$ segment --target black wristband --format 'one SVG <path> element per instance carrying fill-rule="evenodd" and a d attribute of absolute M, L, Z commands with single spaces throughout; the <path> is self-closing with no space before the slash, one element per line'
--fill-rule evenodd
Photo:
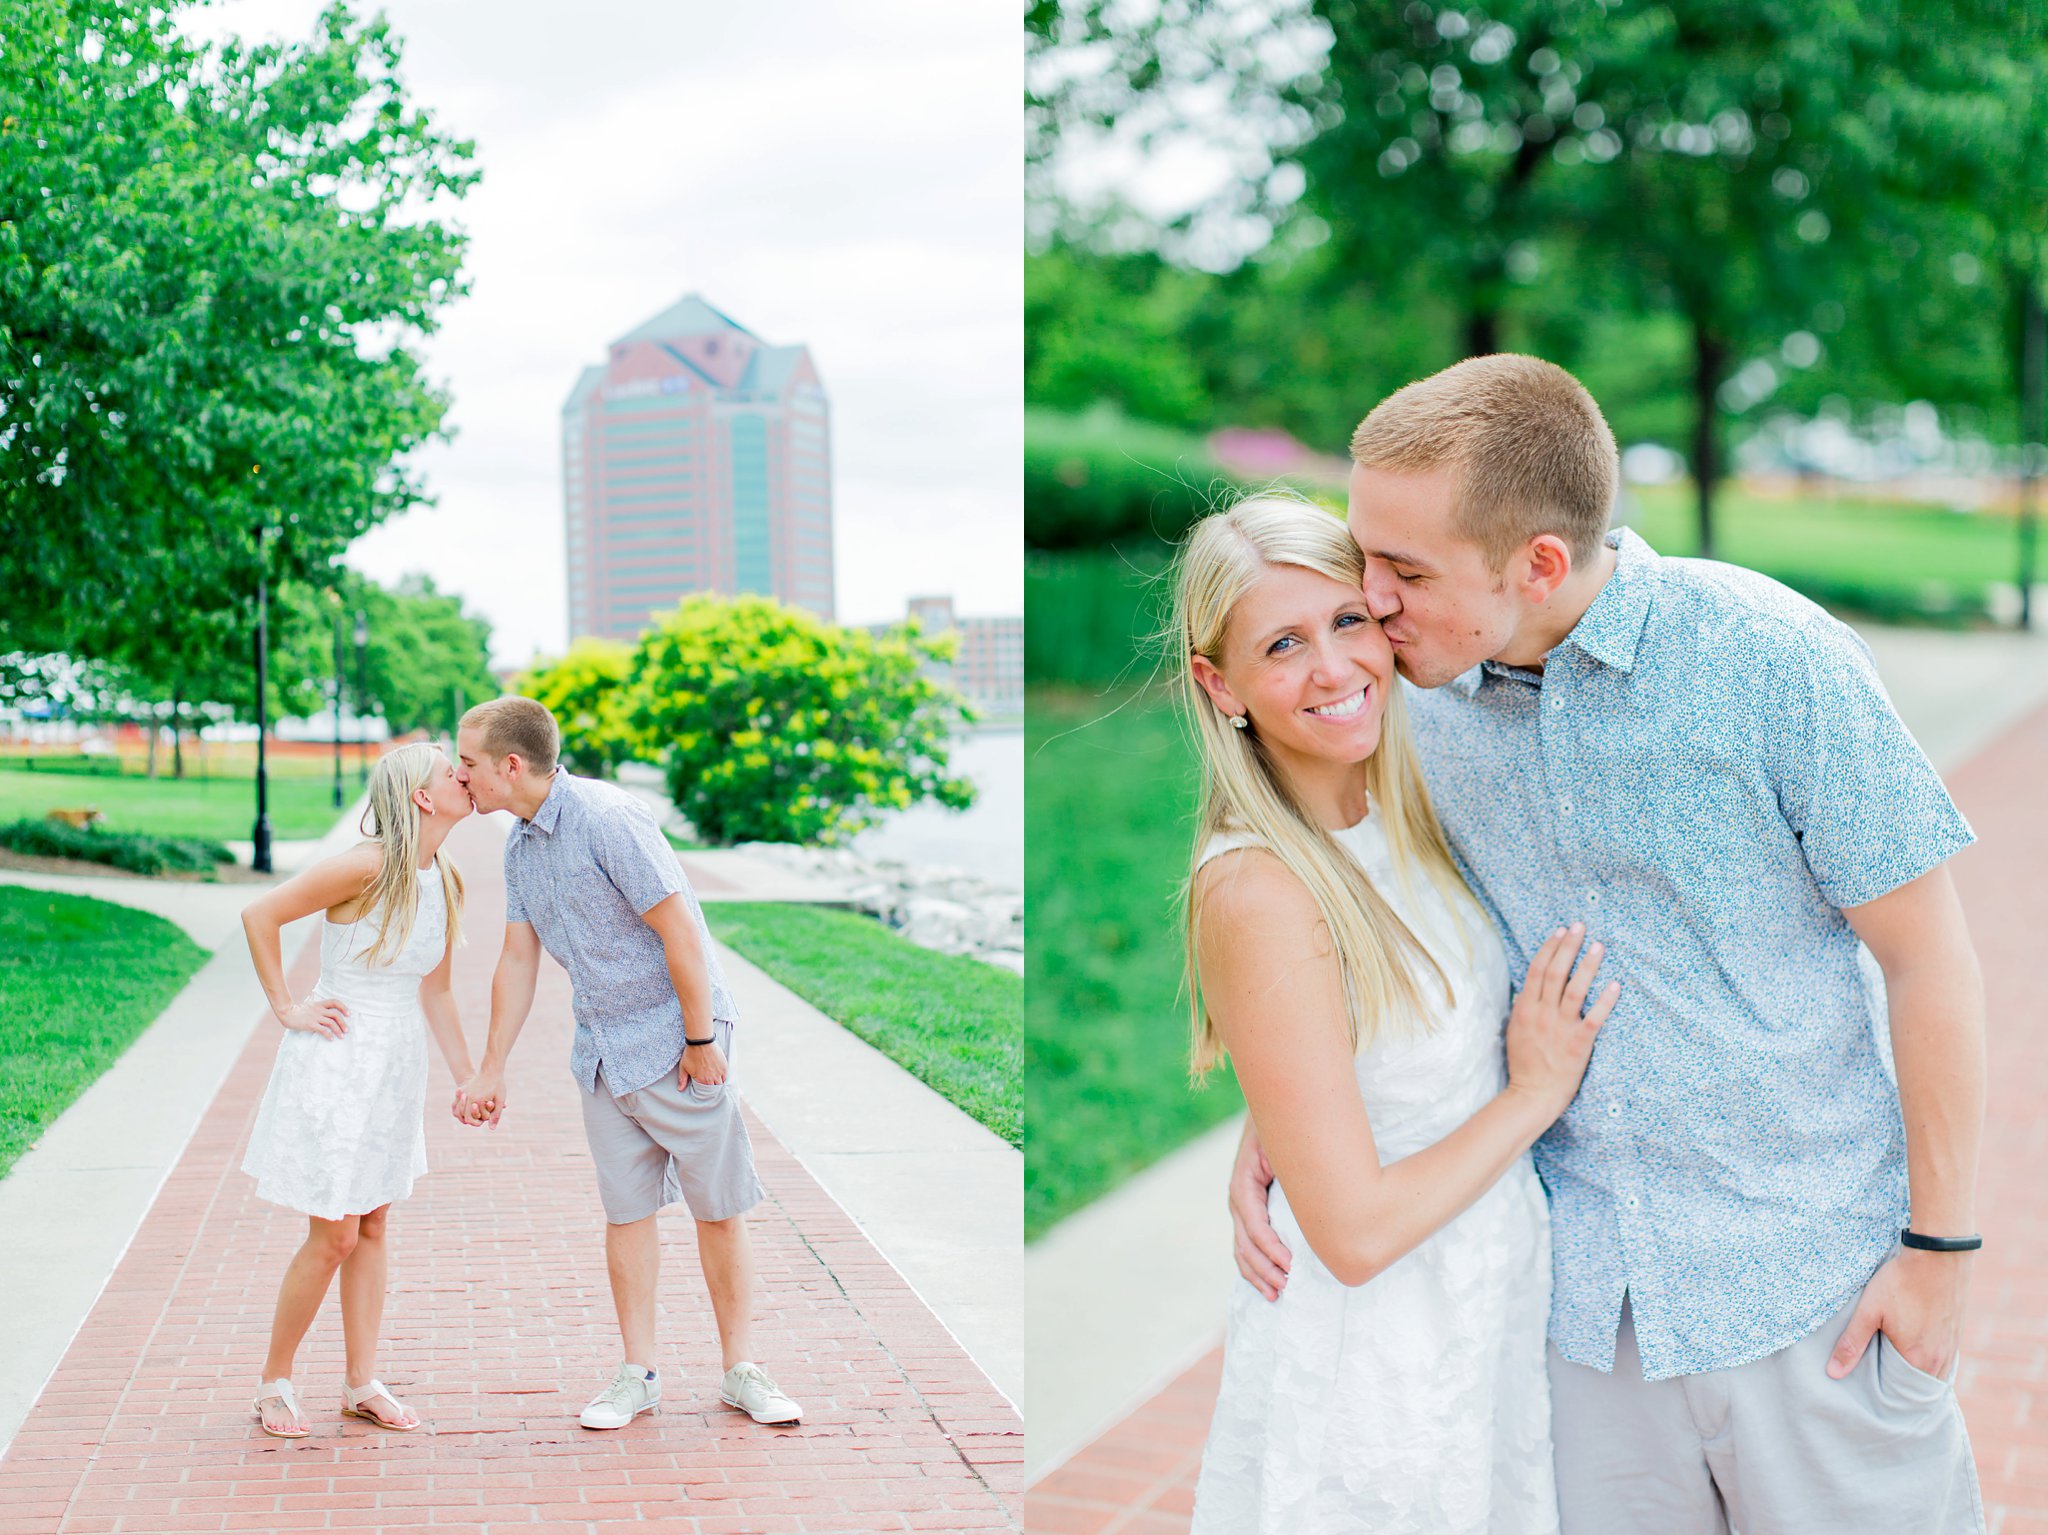
<path fill-rule="evenodd" d="M 1983 1244 L 1981 1235 L 1962 1237 L 1936 1237 L 1923 1235 L 1907 1229 L 1901 1231 L 1900 1242 L 1903 1247 L 1924 1251 L 1953 1253 L 1980 1250 Z"/>
<path fill-rule="evenodd" d="M 698 1047 L 716 1044 L 715 1036 L 703 1039 L 691 1039 L 685 1034 L 685 1047 Z"/>

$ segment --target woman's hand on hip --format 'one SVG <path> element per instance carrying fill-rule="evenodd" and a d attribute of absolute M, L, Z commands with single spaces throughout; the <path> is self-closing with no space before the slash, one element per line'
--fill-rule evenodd
<path fill-rule="evenodd" d="M 333 998 L 292 1004 L 276 1014 L 280 1023 L 288 1030 L 318 1034 L 330 1038 L 340 1038 L 347 1033 L 347 1006 Z"/>

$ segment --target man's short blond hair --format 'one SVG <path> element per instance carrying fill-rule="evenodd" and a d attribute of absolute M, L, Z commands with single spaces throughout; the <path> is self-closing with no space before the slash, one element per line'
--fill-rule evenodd
<path fill-rule="evenodd" d="M 496 763 L 516 753 L 529 771 L 545 775 L 556 766 L 561 734 L 549 708 L 535 700 L 520 696 L 508 696 L 481 703 L 465 712 L 458 728 L 482 731 L 482 751 Z"/>
<path fill-rule="evenodd" d="M 1396 391 L 1377 406 L 1356 429 L 1349 446 L 1354 462 L 1371 469 L 1408 474 L 1450 468 L 1458 479 L 1456 531 L 1478 543 L 1496 573 L 1532 538 L 1548 532 L 1564 540 L 1577 563 L 1592 560 L 1609 525 L 1618 485 L 1618 456 L 1613 435 L 1592 396 L 1565 370 L 1534 357 L 1501 353 L 1468 359 Z"/>

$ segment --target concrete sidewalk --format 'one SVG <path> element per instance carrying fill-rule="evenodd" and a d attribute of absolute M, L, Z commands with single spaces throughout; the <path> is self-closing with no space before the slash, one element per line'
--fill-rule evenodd
<path fill-rule="evenodd" d="M 2048 1202 L 2041 1175 L 2048 1162 L 2048 1121 L 2038 1107 L 2048 1095 L 2048 973 L 2038 961 L 2042 934 L 2048 930 L 2048 816 L 2041 812 L 2040 784 L 2048 777 L 2048 706 L 2037 705 L 2022 722 L 1947 774 L 1951 790 L 1981 839 L 1952 862 L 1988 985 L 1990 1087 L 1979 1197 L 1986 1247 L 1977 1259 L 1958 1390 L 1976 1454 L 1992 1535 L 2048 1535 Z M 1027 1528 L 1048 1535 L 1173 1535 L 1187 1530 L 1195 1478 L 1220 1372 L 1220 1303 L 1207 1333 L 1180 1341 L 1182 1366 L 1175 1368 L 1171 1351 L 1158 1346 L 1146 1361 L 1121 1360 L 1126 1384 L 1148 1367 L 1155 1381 L 1127 1411 L 1098 1392 L 1086 1417 L 1062 1403 L 1064 1438 L 1041 1448 L 1036 1388 Z M 1207 1240 L 1230 1265 L 1221 1169 L 1200 1204 L 1213 1214 Z M 1042 1307 L 1040 1250 L 1092 1213 L 1083 1211 L 1032 1250 L 1027 1280 L 1034 1319 Z M 1218 1264 L 1206 1258 L 1193 1267 L 1209 1283 Z M 1034 1323 L 1033 1381 L 1043 1369 L 1035 1348 L 1043 1335 Z"/>
<path fill-rule="evenodd" d="M 238 1164 L 275 1047 L 276 1033 L 239 1024 L 248 1040 L 102 1295 L 0 1464 L 0 1532 L 356 1528 L 462 1530 L 716 1532 L 1016 1529 L 1022 1425 L 1014 1409 L 906 1281 L 761 1120 L 748 1115 L 769 1200 L 750 1218 L 762 1284 L 757 1329 L 763 1361 L 808 1409 L 800 1430 L 763 1430 L 717 1403 L 717 1350 L 686 1216 L 666 1216 L 661 1332 L 666 1401 L 660 1414 L 608 1436 L 578 1429 L 574 1413 L 615 1365 L 617 1345 L 579 1108 L 562 1068 L 569 1034 L 567 977 L 545 962 L 534 1014 L 508 1076 L 508 1114 L 496 1131 L 464 1131 L 443 1114 L 429 1114 L 430 1174 L 393 1216 L 393 1280 L 379 1372 L 423 1414 L 426 1432 L 398 1437 L 337 1417 L 341 1336 L 332 1299 L 310 1336 L 296 1375 L 316 1436 L 295 1444 L 255 1434 L 248 1408 L 281 1269 L 303 1232 L 303 1219 L 258 1203 Z M 472 945 L 457 956 L 456 989 L 473 1039 L 480 1030 L 502 912 L 494 829 L 476 821 L 458 831 L 456 849 L 470 880 Z M 437 1108 L 448 1086 L 437 1061 L 431 1099 Z M 312 952 L 299 958 L 294 983 L 310 980 Z M 741 1051 L 741 1084 L 761 1063 Z"/>

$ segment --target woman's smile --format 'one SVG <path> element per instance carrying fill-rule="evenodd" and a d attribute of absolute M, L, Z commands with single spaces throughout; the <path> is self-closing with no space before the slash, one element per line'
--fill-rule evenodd
<path fill-rule="evenodd" d="M 1355 716 L 1365 708 L 1371 691 L 1371 684 L 1367 684 L 1348 696 L 1330 703 L 1307 707 L 1304 712 L 1321 718 L 1332 719 L 1348 719 Z"/>

